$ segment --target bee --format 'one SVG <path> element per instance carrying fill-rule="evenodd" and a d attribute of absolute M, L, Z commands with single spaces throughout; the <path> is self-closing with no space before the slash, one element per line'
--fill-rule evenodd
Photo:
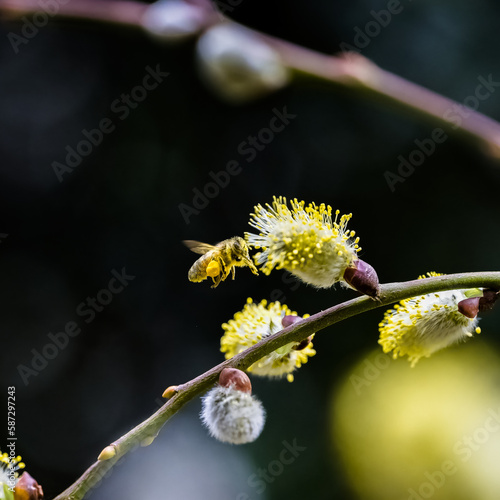
<path fill-rule="evenodd" d="M 211 288 L 215 288 L 231 274 L 234 281 L 235 275 L 235 268 L 248 266 L 253 273 L 257 275 L 258 271 L 250 258 L 248 245 L 243 238 L 237 236 L 219 242 L 215 246 L 208 244 L 192 240 L 184 240 L 183 242 L 191 251 L 202 255 L 192 266 L 188 273 L 188 279 L 193 282 L 200 282 L 210 277 L 215 281 Z"/>

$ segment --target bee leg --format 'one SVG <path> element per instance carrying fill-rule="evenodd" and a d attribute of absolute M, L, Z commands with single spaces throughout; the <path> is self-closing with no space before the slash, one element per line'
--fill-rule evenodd
<path fill-rule="evenodd" d="M 232 280 L 236 279 L 235 278 L 235 267 L 234 265 L 231 269 L 232 275 Z"/>
<path fill-rule="evenodd" d="M 258 275 L 259 274 L 258 270 L 255 265 L 254 265 L 252 261 L 250 261 L 250 265 L 249 266 L 251 270 L 254 275 Z"/>
<path fill-rule="evenodd" d="M 221 281 L 221 276 L 219 273 L 219 275 L 213 278 L 214 284 L 210 287 L 212 288 L 216 288 L 219 284 Z"/>
<path fill-rule="evenodd" d="M 220 270 L 218 275 L 212 278 L 214 282 L 214 283 L 211 288 L 215 288 L 219 285 L 221 281 L 224 281 L 227 275 L 226 274 L 226 270 L 223 259 L 218 258 L 216 261 L 218 263 L 219 267 Z"/>
<path fill-rule="evenodd" d="M 222 259 L 220 259 L 221 269 L 221 281 L 224 281 L 228 276 L 230 272 L 230 268 L 227 267 L 225 263 Z"/>

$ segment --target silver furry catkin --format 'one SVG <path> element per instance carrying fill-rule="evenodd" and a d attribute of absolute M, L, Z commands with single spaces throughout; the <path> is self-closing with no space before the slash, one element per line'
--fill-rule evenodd
<path fill-rule="evenodd" d="M 243 444 L 255 441 L 262 432 L 265 421 L 265 411 L 260 401 L 251 394 L 251 385 L 247 375 L 238 369 L 224 369 L 219 380 L 222 385 L 218 385 L 207 393 L 202 402 L 201 421 L 208 428 L 210 435 L 222 442 L 234 444 Z"/>

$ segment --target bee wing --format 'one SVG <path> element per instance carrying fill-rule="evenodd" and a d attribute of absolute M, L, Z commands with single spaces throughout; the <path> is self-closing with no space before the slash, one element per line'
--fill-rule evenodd
<path fill-rule="evenodd" d="M 216 247 L 212 245 L 193 240 L 184 240 L 183 242 L 185 246 L 187 246 L 192 252 L 203 255 L 212 250 L 216 249 Z"/>

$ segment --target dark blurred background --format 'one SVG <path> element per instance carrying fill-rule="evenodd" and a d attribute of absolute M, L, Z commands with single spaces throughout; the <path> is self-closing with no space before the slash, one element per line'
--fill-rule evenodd
<path fill-rule="evenodd" d="M 284 281 L 282 272 L 256 277 L 247 269 L 237 270 L 237 278 L 211 290 L 209 283 L 189 283 L 186 272 L 197 257 L 180 244 L 184 238 L 213 243 L 248 230 L 248 217 L 255 204 L 270 202 L 275 194 L 328 204 L 354 216 L 350 224 L 361 238 L 362 257 L 376 268 L 382 282 L 412 279 L 428 270 L 447 273 L 498 269 L 500 164 L 458 135 L 453 135 L 392 192 L 383 173 L 397 170 L 399 155 L 407 156 L 437 125 L 349 92 L 301 78 L 283 90 L 246 104 L 232 105 L 216 97 L 199 78 L 194 59 L 195 41 L 174 46 L 161 44 L 137 30 L 111 27 L 89 22 L 52 21 L 15 54 L 7 34 L 20 32 L 20 22 L 3 20 L 0 26 L 0 219 L 0 328 L 3 340 L 0 369 L 4 386 L 17 386 L 17 451 L 50 499 L 76 479 L 105 446 L 152 413 L 158 406 L 157 399 L 168 385 L 184 382 L 224 360 L 219 350 L 220 326 L 242 308 L 247 297 L 281 300 L 300 314 L 316 312 L 354 296 L 347 290 L 320 290 Z M 253 380 L 254 390 L 268 411 L 265 431 L 255 443 L 241 447 L 224 446 L 210 439 L 195 418 L 201 403 L 195 400 L 167 426 L 152 447 L 135 451 L 92 496 L 96 498 L 138 498 L 153 485 L 161 490 L 160 498 L 259 499 L 354 498 L 330 435 L 330 403 L 338 384 L 352 366 L 376 346 L 382 309 L 322 331 L 314 341 L 318 355 L 296 373 L 295 382 Z M 480 75 L 500 80 L 498 58 L 500 5 L 493 1 L 411 1 L 361 52 L 380 66 L 460 102 L 473 93 Z M 372 19 L 371 10 L 386 9 L 387 1 L 317 2 L 244 0 L 226 15 L 250 26 L 325 53 L 337 53 L 342 42 L 353 44 L 355 26 L 362 29 Z M 187 224 L 178 207 L 182 203 L 192 205 L 193 188 L 204 189 L 210 174 L 224 169 L 230 160 L 237 160 L 244 169 Z M 107 116 L 117 126 L 60 183 L 51 164 L 65 161 L 67 146 L 75 147 L 83 139 L 82 130 L 94 129 Z M 31 367 L 32 359 L 49 341 L 48 334 L 62 331 L 74 320 L 82 331 L 25 385 L 18 366 Z M 113 101 L 142 82 L 148 65 L 170 75 L 121 121 L 111 109 Z M 250 163 L 237 151 L 240 144 L 269 124 L 274 108 L 297 115 Z M 136 278 L 88 323 L 76 312 L 80 304 L 107 287 L 113 271 L 123 271 Z M 295 441 L 307 449 L 261 492 L 247 479 L 278 458 L 285 442 Z M 500 342 L 499 315 L 494 312 L 482 320 L 483 336 L 470 342 L 488 342 L 495 350 Z M 500 91 L 481 103 L 479 111 L 500 120 Z"/>

